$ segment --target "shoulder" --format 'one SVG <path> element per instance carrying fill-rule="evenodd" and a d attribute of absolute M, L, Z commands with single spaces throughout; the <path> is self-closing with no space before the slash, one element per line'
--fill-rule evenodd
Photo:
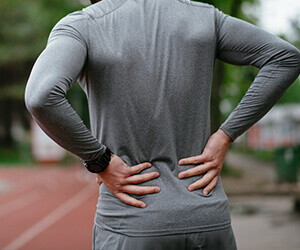
<path fill-rule="evenodd" d="M 72 26 L 77 27 L 81 25 L 85 25 L 88 20 L 89 19 L 90 19 L 89 15 L 83 11 L 82 10 L 80 11 L 76 11 L 72 13 L 71 13 L 59 20 L 55 26 L 54 26 L 53 30 L 55 30 L 57 28 L 64 26 Z"/>
<path fill-rule="evenodd" d="M 224 18 L 226 18 L 228 15 L 225 14 L 217 8 L 214 5 L 197 1 L 187 0 L 175 0 L 186 6 L 188 6 L 197 11 L 198 14 L 199 12 L 209 16 L 213 17 L 217 26 L 221 24 Z"/>
<path fill-rule="evenodd" d="M 90 18 L 89 14 L 88 16 L 84 11 L 76 11 L 74 12 L 69 14 L 58 21 L 51 31 L 48 41 L 49 44 L 49 42 L 58 38 L 65 37 L 70 37 L 74 38 L 79 41 L 84 45 L 86 45 L 86 43 L 88 36 L 88 22 Z"/>
<path fill-rule="evenodd" d="M 115 11 L 125 4 L 129 0 L 102 0 L 97 3 L 91 5 L 83 9 L 83 12 L 87 15 L 92 19 L 97 19 L 107 15 Z"/>
<path fill-rule="evenodd" d="M 218 29 L 220 29 L 224 22 L 229 16 L 229 15 L 224 13 L 217 8 L 214 7 L 214 13 L 215 23 L 218 31 Z"/>

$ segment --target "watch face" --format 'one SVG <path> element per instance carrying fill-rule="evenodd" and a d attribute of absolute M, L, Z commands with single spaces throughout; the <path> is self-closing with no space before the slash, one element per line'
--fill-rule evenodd
<path fill-rule="evenodd" d="M 99 173 L 103 171 L 101 166 L 93 163 L 89 163 L 91 164 L 88 164 L 87 169 L 91 172 L 95 173 Z"/>
<path fill-rule="evenodd" d="M 85 167 L 91 172 L 94 173 L 99 173 L 104 171 L 107 167 L 108 166 L 111 159 L 111 151 L 107 148 L 104 154 L 100 157 L 92 161 L 86 162 L 84 162 Z"/>

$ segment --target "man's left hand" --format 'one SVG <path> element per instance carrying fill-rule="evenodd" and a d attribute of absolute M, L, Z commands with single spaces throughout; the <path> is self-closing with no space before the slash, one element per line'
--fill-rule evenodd
<path fill-rule="evenodd" d="M 228 149 L 232 141 L 228 135 L 220 129 L 212 135 L 208 141 L 202 154 L 200 155 L 182 159 L 178 163 L 179 165 L 194 164 L 201 164 L 195 167 L 179 173 L 178 178 L 181 179 L 199 175 L 206 172 L 206 174 L 199 180 L 191 184 L 188 188 L 189 192 L 200 188 L 206 186 L 202 194 L 207 195 L 216 185 L 223 166 L 223 163 Z"/>

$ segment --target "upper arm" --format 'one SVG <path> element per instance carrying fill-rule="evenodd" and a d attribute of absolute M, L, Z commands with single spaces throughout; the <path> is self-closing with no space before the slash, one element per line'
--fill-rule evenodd
<path fill-rule="evenodd" d="M 290 63 L 299 65 L 299 52 L 295 47 L 278 37 L 267 32 L 260 28 L 242 20 L 226 15 L 217 10 L 216 14 L 217 22 L 216 21 L 217 29 L 217 58 L 225 62 L 238 65 L 252 65 L 260 68 L 269 63 L 280 63 L 280 61 L 284 61 Z"/>
<path fill-rule="evenodd" d="M 25 96 L 25 102 L 29 109 L 36 108 L 45 105 L 52 105 L 60 101 L 65 95 L 67 91 L 78 78 L 83 70 L 87 55 L 87 45 L 83 35 L 74 26 L 61 21 L 53 29 L 49 37 L 47 46 L 36 61 L 31 73 L 26 87 Z"/>

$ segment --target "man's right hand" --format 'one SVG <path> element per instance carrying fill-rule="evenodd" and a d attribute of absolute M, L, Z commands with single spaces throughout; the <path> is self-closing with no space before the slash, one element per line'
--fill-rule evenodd
<path fill-rule="evenodd" d="M 142 195 L 156 193 L 160 191 L 160 188 L 156 186 L 140 186 L 135 184 L 142 183 L 159 177 L 159 173 L 155 172 L 140 174 L 139 173 L 143 170 L 151 167 L 151 163 L 146 162 L 130 167 L 119 157 L 113 154 L 110 162 L 106 170 L 102 172 L 97 174 L 97 181 L 100 185 L 103 182 L 108 189 L 119 199 L 125 203 L 132 206 L 144 208 L 147 207 L 145 203 L 134 198 L 128 194 Z"/>

